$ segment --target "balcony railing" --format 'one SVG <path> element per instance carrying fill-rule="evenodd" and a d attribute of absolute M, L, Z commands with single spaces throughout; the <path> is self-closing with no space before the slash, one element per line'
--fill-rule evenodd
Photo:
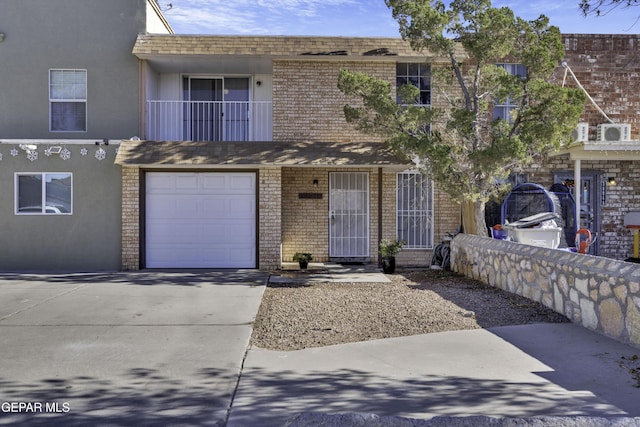
<path fill-rule="evenodd" d="M 216 141 L 272 141 L 272 102 L 266 101 L 147 101 L 146 128 L 148 140 L 169 140 Z"/>

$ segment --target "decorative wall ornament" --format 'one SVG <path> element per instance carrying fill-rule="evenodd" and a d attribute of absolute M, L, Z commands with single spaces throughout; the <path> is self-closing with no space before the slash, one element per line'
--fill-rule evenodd
<path fill-rule="evenodd" d="M 10 152 L 10 154 L 14 157 L 18 155 L 18 150 L 14 147 Z"/>
<path fill-rule="evenodd" d="M 71 156 L 71 151 L 66 148 L 64 148 L 60 153 L 60 157 L 64 160 L 69 160 Z"/>
<path fill-rule="evenodd" d="M 28 151 L 27 154 L 27 158 L 32 162 L 38 159 L 38 151 Z"/>
<path fill-rule="evenodd" d="M 1 162 L 3 158 L 3 154 L 1 153 L 0 153 L 0 160 Z"/>
<path fill-rule="evenodd" d="M 80 150 L 80 154 L 83 156 L 86 156 L 88 154 L 88 150 L 84 147 Z"/>
<path fill-rule="evenodd" d="M 62 147 L 60 146 L 50 146 L 45 149 L 44 154 L 47 156 L 49 156 L 53 154 L 60 154 L 62 150 Z"/>
<path fill-rule="evenodd" d="M 95 155 L 96 159 L 97 159 L 100 161 L 105 159 L 106 157 L 106 151 L 101 147 L 96 151 Z"/>

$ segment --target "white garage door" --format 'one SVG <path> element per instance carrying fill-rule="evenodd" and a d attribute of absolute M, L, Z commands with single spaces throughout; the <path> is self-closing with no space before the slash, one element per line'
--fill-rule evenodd
<path fill-rule="evenodd" d="M 256 268 L 256 173 L 235 173 L 149 172 L 146 176 L 146 268 Z"/>

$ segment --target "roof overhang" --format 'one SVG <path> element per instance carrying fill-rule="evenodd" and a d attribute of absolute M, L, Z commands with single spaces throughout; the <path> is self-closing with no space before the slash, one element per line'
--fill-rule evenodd
<path fill-rule="evenodd" d="M 551 154 L 551 156 L 556 156 L 568 154 L 571 160 L 602 160 L 619 161 L 630 160 L 628 161 L 640 160 L 640 140 L 632 141 L 588 141 L 575 143 L 561 148 L 556 152 Z"/>
<path fill-rule="evenodd" d="M 147 169 L 178 168 L 248 168 L 271 167 L 379 167 L 387 169 L 402 170 L 411 167 L 412 163 L 398 158 L 385 144 L 377 142 L 361 142 L 333 143 L 306 141 L 288 142 L 204 142 L 182 141 L 145 141 L 123 140 L 118 151 L 115 163 L 122 166 L 135 166 Z"/>
<path fill-rule="evenodd" d="M 413 62 L 448 63 L 449 58 L 436 56 L 427 52 L 417 52 L 412 50 L 409 43 L 399 38 L 393 38 L 278 36 L 227 36 L 211 35 L 139 34 L 133 49 L 133 54 L 140 59 L 145 60 L 158 72 L 210 72 L 214 65 L 216 70 L 231 73 L 246 73 L 248 68 L 256 73 L 271 73 L 273 60 L 293 60 L 314 61 Z M 464 52 L 459 48 L 458 55 L 464 56 Z"/>

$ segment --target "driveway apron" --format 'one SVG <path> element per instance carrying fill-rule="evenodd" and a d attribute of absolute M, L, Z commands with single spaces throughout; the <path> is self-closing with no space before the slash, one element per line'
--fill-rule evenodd
<path fill-rule="evenodd" d="M 222 271 L 148 271 L 129 273 L 35 275 L 0 274 L 0 403 L 0 425 L 224 425 L 264 289 L 268 274 L 252 270 L 226 270 Z"/>

